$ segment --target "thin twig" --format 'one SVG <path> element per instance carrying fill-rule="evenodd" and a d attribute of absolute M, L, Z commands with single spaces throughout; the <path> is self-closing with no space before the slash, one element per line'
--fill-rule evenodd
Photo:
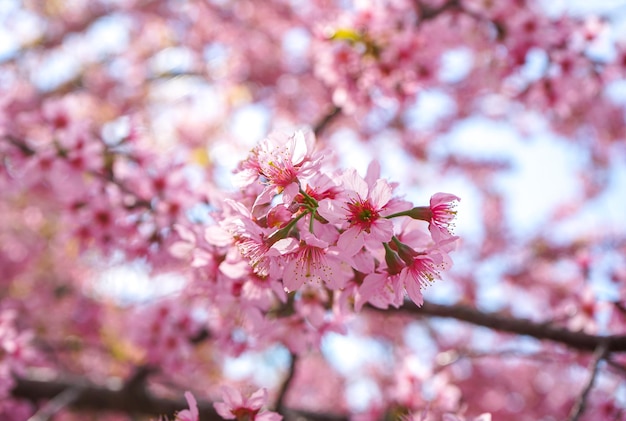
<path fill-rule="evenodd" d="M 284 404 L 286 395 L 293 380 L 295 372 L 295 368 L 297 360 L 297 355 L 291 352 L 291 360 L 289 366 L 288 371 L 279 391 L 278 397 L 275 406 L 277 412 L 282 413 L 285 408 Z"/>
<path fill-rule="evenodd" d="M 578 421 L 585 411 L 588 397 L 591 390 L 595 382 L 597 375 L 600 362 L 605 358 L 608 348 L 608 342 L 602 342 L 597 348 L 594 353 L 591 365 L 589 378 L 579 398 L 573 406 L 569 416 L 568 421 Z"/>
<path fill-rule="evenodd" d="M 313 130 L 316 136 L 319 136 L 326 128 L 332 121 L 334 119 L 341 113 L 341 108 L 336 106 L 331 110 L 314 126 Z"/>

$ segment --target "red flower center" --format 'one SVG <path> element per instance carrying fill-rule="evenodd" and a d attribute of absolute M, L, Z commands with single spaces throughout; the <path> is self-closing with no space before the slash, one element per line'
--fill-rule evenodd
<path fill-rule="evenodd" d="M 380 217 L 378 212 L 368 200 L 364 202 L 354 202 L 348 203 L 348 208 L 349 214 L 348 221 L 352 226 L 357 225 L 363 230 L 369 233 L 372 224 Z"/>

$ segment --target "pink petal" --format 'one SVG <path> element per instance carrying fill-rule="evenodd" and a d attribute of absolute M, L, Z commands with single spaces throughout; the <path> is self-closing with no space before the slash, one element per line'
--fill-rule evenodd
<path fill-rule="evenodd" d="M 291 291 L 295 291 L 303 285 L 304 281 L 304 265 L 302 261 L 298 259 L 291 259 L 285 266 L 283 274 L 283 283 L 284 287 Z"/>
<path fill-rule="evenodd" d="M 293 150 L 292 154 L 291 161 L 293 165 L 298 165 L 303 161 L 307 154 L 307 146 L 303 132 L 299 129 L 293 136 Z"/>
<path fill-rule="evenodd" d="M 350 257 L 354 256 L 364 245 L 364 237 L 359 227 L 352 227 L 342 233 L 337 242 L 337 246 L 342 252 L 344 254 Z"/>
<path fill-rule="evenodd" d="M 358 175 L 355 169 L 351 168 L 351 169 L 346 170 L 343 176 L 343 183 L 344 187 L 348 190 L 352 190 L 358 194 L 360 198 L 365 199 L 368 195 L 368 186 L 366 182 Z"/>
<path fill-rule="evenodd" d="M 235 409 L 243 406 L 244 402 L 242 394 L 236 389 L 228 385 L 224 385 L 221 387 L 222 397 L 225 403 L 231 408 Z"/>
<path fill-rule="evenodd" d="M 381 293 L 381 290 L 384 286 L 386 275 L 378 273 L 370 273 L 364 278 L 363 282 L 359 287 L 359 300 L 355 302 L 355 309 L 358 313 L 366 302 L 369 302 L 376 307 L 384 309 L 388 308 L 388 303 L 384 303 L 375 298 Z"/>
<path fill-rule="evenodd" d="M 195 235 L 192 230 L 180 224 L 175 224 L 173 227 L 174 229 L 178 234 L 181 238 L 183 240 L 190 243 L 194 244 L 196 243 L 196 239 Z"/>
<path fill-rule="evenodd" d="M 169 252 L 175 257 L 183 259 L 190 257 L 191 253 L 194 249 L 195 245 L 191 243 L 180 241 L 173 243 L 169 248 Z"/>
<path fill-rule="evenodd" d="M 293 200 L 298 193 L 299 191 L 299 187 L 297 183 L 293 182 L 284 188 L 283 193 L 283 203 L 288 204 L 286 205 L 291 204 Z"/>
<path fill-rule="evenodd" d="M 238 172 L 232 177 L 233 183 L 235 187 L 242 188 L 247 186 L 253 183 L 257 179 L 259 175 L 257 171 L 252 169 L 248 168 L 242 170 Z"/>
<path fill-rule="evenodd" d="M 414 276 L 409 276 L 407 268 L 402 270 L 400 275 L 403 281 L 405 288 L 410 299 L 418 306 L 422 306 L 424 301 L 419 282 L 412 277 Z"/>
<path fill-rule="evenodd" d="M 198 421 L 199 417 L 199 412 L 197 406 L 197 402 L 195 398 L 192 393 L 187 391 L 184 395 L 188 403 L 189 407 L 189 411 L 191 416 L 190 421 Z"/>
<path fill-rule="evenodd" d="M 376 182 L 370 192 L 370 199 L 372 203 L 376 209 L 380 209 L 388 203 L 392 196 L 392 190 L 388 183 L 384 180 L 380 179 L 376 181 Z"/>
<path fill-rule="evenodd" d="M 270 411 L 266 411 L 257 415 L 255 421 L 281 421 L 283 418 L 283 416 L 275 412 Z"/>
<path fill-rule="evenodd" d="M 379 162 L 376 160 L 372 160 L 374 161 L 371 161 L 368 167 L 366 175 L 365 180 L 368 185 L 371 185 L 375 183 L 378 178 L 379 180 L 380 176 L 381 170 Z"/>
<path fill-rule="evenodd" d="M 267 401 L 267 389 L 261 388 L 252 394 L 248 400 L 246 406 L 250 409 L 260 409 Z"/>
<path fill-rule="evenodd" d="M 321 280 L 332 290 L 339 290 L 343 288 L 350 277 L 351 276 L 347 276 L 341 265 L 341 261 L 331 256 L 327 256 L 325 260 L 326 266 L 325 268 L 320 268 L 317 273 Z"/>
<path fill-rule="evenodd" d="M 373 225 L 371 229 L 370 235 L 368 237 L 379 242 L 386 242 L 390 241 L 393 236 L 393 221 L 386 219 L 378 219 Z"/>
<path fill-rule="evenodd" d="M 304 240 L 306 244 L 315 247 L 320 248 L 324 248 L 328 247 L 328 243 L 318 238 L 311 233 L 307 231 L 306 231 L 302 233 L 302 240 Z"/>
<path fill-rule="evenodd" d="M 216 411 L 222 418 L 227 419 L 235 419 L 236 417 L 232 414 L 231 409 L 232 409 L 230 406 L 223 402 L 216 402 L 212 405 Z"/>
<path fill-rule="evenodd" d="M 239 260 L 241 261 L 233 262 L 223 261 L 219 266 L 220 272 L 232 279 L 239 279 L 248 274 L 250 266 L 248 262 L 243 260 Z"/>
<path fill-rule="evenodd" d="M 230 245 L 233 241 L 231 235 L 225 230 L 221 227 L 217 225 L 213 225 L 206 228 L 204 234 L 204 238 L 208 243 L 219 247 L 226 246 Z"/>
<path fill-rule="evenodd" d="M 328 199 L 324 199 L 319 202 L 319 205 L 317 211 L 320 215 L 328 221 L 333 224 L 337 224 L 342 222 L 345 218 L 345 214 L 339 205 L 339 201 Z"/>
<path fill-rule="evenodd" d="M 280 255 L 284 255 L 292 253 L 297 250 L 299 246 L 299 242 L 294 238 L 290 237 L 286 238 L 280 240 L 273 244 L 270 250 L 275 250 Z M 269 255 L 273 255 L 276 253 L 269 253 Z"/>
<path fill-rule="evenodd" d="M 458 197 L 452 194 L 440 192 L 433 195 L 430 200 L 430 204 L 431 208 L 444 203 L 449 203 L 454 201 L 458 201 L 462 200 Z"/>

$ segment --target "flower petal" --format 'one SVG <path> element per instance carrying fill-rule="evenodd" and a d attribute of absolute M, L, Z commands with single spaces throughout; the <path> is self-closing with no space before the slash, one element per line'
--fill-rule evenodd
<path fill-rule="evenodd" d="M 338 249 L 341 250 L 341 254 L 344 254 L 350 257 L 354 256 L 364 245 L 364 237 L 359 227 L 352 227 L 342 233 L 338 240 L 337 245 Z"/>
<path fill-rule="evenodd" d="M 365 199 L 368 195 L 368 186 L 366 182 L 358 174 L 355 169 L 352 168 L 345 171 L 343 175 L 343 185 L 347 190 L 351 190 L 358 194 L 361 199 Z"/>
<path fill-rule="evenodd" d="M 267 401 L 268 394 L 266 388 L 261 388 L 255 392 L 247 399 L 246 406 L 250 409 L 256 410 L 261 408 Z"/>
<path fill-rule="evenodd" d="M 388 203 L 392 196 L 392 190 L 386 180 L 380 179 L 376 181 L 376 182 L 370 192 L 370 199 L 375 208 L 379 210 L 383 207 Z"/>

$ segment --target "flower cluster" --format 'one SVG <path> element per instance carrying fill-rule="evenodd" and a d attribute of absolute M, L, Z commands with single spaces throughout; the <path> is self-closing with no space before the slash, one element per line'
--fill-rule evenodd
<path fill-rule="evenodd" d="M 357 311 L 366 303 L 382 308 L 402 305 L 404 290 L 417 305 L 423 304 L 422 289 L 439 276 L 451 263 L 448 253 L 454 248 L 456 238 L 451 231 L 456 212 L 453 205 L 460 199 L 450 194 L 438 193 L 432 197 L 430 206 L 416 207 L 394 194 L 394 185 L 380 177 L 379 166 L 371 164 L 364 178 L 353 169 L 329 172 L 322 166 L 324 153 L 315 151 L 315 138 L 312 132 L 299 130 L 294 133 L 272 133 L 258 145 L 240 165 L 236 172 L 241 194 L 236 198 L 225 199 L 220 228 L 230 234 L 241 258 L 248 262 L 255 276 L 281 282 L 287 293 L 311 287 L 335 292 L 344 302 L 352 302 Z"/>

